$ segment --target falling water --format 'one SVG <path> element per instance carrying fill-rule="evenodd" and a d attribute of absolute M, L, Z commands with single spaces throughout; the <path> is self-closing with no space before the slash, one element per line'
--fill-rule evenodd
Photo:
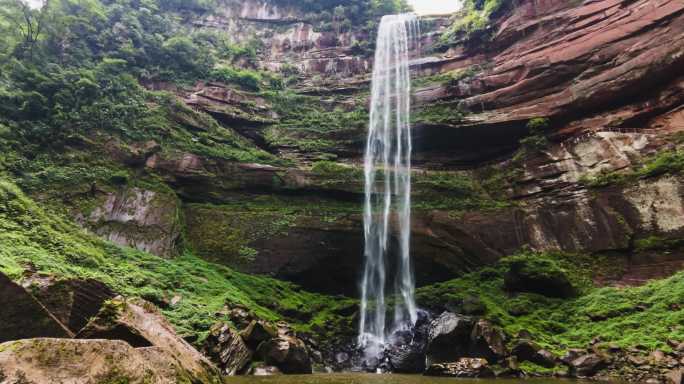
<path fill-rule="evenodd" d="M 414 281 L 410 257 L 411 183 L 410 89 L 409 59 L 411 50 L 416 47 L 419 25 L 416 16 L 412 14 L 383 16 L 379 29 L 372 81 L 372 94 L 369 127 L 365 157 L 365 205 L 364 209 L 365 261 L 361 290 L 362 295 L 359 343 L 365 350 L 367 356 L 376 356 L 382 351 L 389 333 L 396 330 L 408 327 L 415 323 L 417 314 L 414 296 Z M 398 243 L 395 278 L 392 285 L 395 301 L 393 321 L 388 328 L 385 290 L 388 279 L 390 222 L 395 212 L 398 231 Z"/>

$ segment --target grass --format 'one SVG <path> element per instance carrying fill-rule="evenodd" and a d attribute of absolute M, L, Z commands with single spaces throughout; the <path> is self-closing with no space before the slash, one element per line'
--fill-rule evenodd
<path fill-rule="evenodd" d="M 684 170 L 684 150 L 680 149 L 662 151 L 647 159 L 637 168 L 626 171 L 614 171 L 602 172 L 595 176 L 591 177 L 584 176 L 580 181 L 587 186 L 593 188 L 600 188 L 615 185 L 624 185 L 637 180 L 649 178 L 667 174 L 677 174 Z"/>
<path fill-rule="evenodd" d="M 507 271 L 505 258 L 501 263 L 447 282 L 418 289 L 417 298 L 420 305 L 435 308 L 443 307 L 447 303 L 460 303 L 468 296 L 478 297 L 485 307 L 485 317 L 502 327 L 510 337 L 523 330 L 529 331 L 540 345 L 558 354 L 570 348 L 585 348 L 597 335 L 604 342 L 626 347 L 642 345 L 650 349 L 670 350 L 666 343 L 669 339 L 684 340 L 684 309 L 681 305 L 684 301 L 684 271 L 669 278 L 652 282 L 642 287 L 624 288 L 596 288 L 591 285 L 589 272 L 610 273 L 613 262 L 610 258 L 575 254 L 539 254 L 525 253 L 522 257 L 545 259 L 540 265 L 545 265 L 549 262 L 555 263 L 581 291 L 580 297 L 570 299 L 552 298 L 533 293 L 509 293 L 504 290 L 504 275 Z"/>
<path fill-rule="evenodd" d="M 40 207 L 8 179 L 0 179 L 0 271 L 15 279 L 20 279 L 26 267 L 31 264 L 41 273 L 52 274 L 64 279 L 75 278 L 92 278 L 102 281 L 116 291 L 130 297 L 141 297 L 162 306 L 165 314 L 182 335 L 196 338 L 201 341 L 215 321 L 226 320 L 215 316 L 225 305 L 241 304 L 251 309 L 259 317 L 269 320 L 285 319 L 293 322 L 297 330 L 328 332 L 332 336 L 349 330 L 349 319 L 335 312 L 355 303 L 350 299 L 326 296 L 303 291 L 295 285 L 266 277 L 241 274 L 229 268 L 208 262 L 187 251 L 177 258 L 168 260 L 135 250 L 114 245 L 85 232 L 67 220 Z M 176 306 L 165 305 L 168 299 L 176 295 L 183 298 Z M 305 320 L 297 319 L 300 314 L 308 314 Z M 334 324 L 340 328 L 331 328 L 326 324 Z"/>

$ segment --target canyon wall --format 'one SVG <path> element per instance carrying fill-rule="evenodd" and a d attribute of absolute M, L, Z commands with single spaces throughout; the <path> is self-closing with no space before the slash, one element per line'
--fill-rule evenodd
<path fill-rule="evenodd" d="M 668 275 L 684 266 L 684 253 L 673 245 L 684 233 L 684 181 L 679 173 L 684 119 L 684 3 L 677 0 L 606 0 L 581 2 L 524 0 L 497 15 L 488 31 L 469 34 L 445 46 L 437 43 L 454 19 L 433 17 L 423 20 L 423 57 L 414 61 L 414 137 L 416 162 L 412 253 L 419 285 L 444 280 L 491 263 L 522 248 L 608 255 L 616 260 L 614 273 L 594 278 L 604 284 L 638 284 L 649 278 Z M 158 176 L 179 198 L 157 200 L 161 194 L 142 189 L 101 193 L 95 208 L 87 214 L 75 210 L 82 223 L 108 239 L 172 258 L 181 240 L 209 260 L 221 262 L 245 271 L 274 275 L 318 291 L 355 294 L 363 242 L 361 212 L 362 180 L 360 176 L 372 51 L 358 49 L 359 44 L 373 37 L 366 31 L 322 31 L 299 10 L 258 1 L 228 2 L 215 14 L 192 20 L 196 28 L 226 30 L 239 41 L 257 39 L 261 42 L 256 67 L 276 72 L 295 69 L 294 95 L 287 101 L 242 91 L 222 83 L 201 83 L 175 92 L 193 110 L 204 111 L 245 139 L 280 159 L 274 164 L 241 163 L 192 152 L 167 151 L 153 143 L 108 143 L 104 151 L 112 158 Z M 144 217 L 125 213 L 144 207 Z M 338 127 L 318 129 L 333 119 Z"/>

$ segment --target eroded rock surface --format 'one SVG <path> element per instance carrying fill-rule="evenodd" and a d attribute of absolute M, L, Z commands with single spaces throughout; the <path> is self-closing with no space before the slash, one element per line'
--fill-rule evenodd
<path fill-rule="evenodd" d="M 0 371 L 3 382 L 32 384 L 47 383 L 60 383 L 89 384 L 95 382 L 124 382 L 134 384 L 173 384 L 181 382 L 195 382 L 196 378 L 193 372 L 189 372 L 175 357 L 162 348 L 157 347 L 135 348 L 121 340 L 83 340 L 39 338 L 7 342 L 0 345 Z M 202 381 L 208 383 L 213 381 Z"/>
<path fill-rule="evenodd" d="M 0 313 L 0 342 L 37 337 L 70 337 L 74 334 L 58 320 L 53 314 L 22 287 L 15 283 L 4 274 L 0 273 Z"/>

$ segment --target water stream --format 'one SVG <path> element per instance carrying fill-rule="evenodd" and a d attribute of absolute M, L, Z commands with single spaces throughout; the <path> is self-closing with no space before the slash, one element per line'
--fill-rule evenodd
<path fill-rule="evenodd" d="M 410 103 L 411 82 L 409 64 L 411 54 L 418 47 L 419 24 L 415 14 L 386 15 L 381 20 L 377 40 L 372 83 L 369 128 L 364 163 L 365 186 L 364 225 L 365 242 L 363 275 L 361 282 L 361 314 L 358 341 L 369 357 L 378 355 L 386 343 L 388 335 L 399 329 L 410 327 L 416 321 L 417 311 L 414 296 L 415 286 L 410 256 L 411 194 L 411 166 Z M 388 325 L 386 302 L 388 285 L 395 302 L 392 320 Z M 396 225 L 396 249 L 391 252 L 397 259 L 390 262 L 391 228 Z M 396 270 L 388 271 L 388 265 L 396 265 Z"/>

